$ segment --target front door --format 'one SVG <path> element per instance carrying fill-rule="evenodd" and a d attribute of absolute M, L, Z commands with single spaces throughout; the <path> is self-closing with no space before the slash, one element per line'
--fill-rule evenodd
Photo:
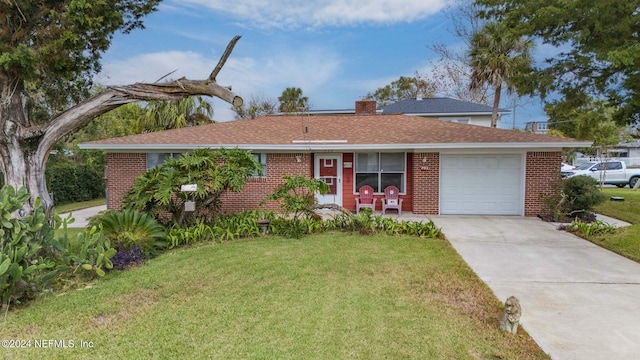
<path fill-rule="evenodd" d="M 342 166 L 341 162 L 342 158 L 340 154 L 316 154 L 315 159 L 315 178 L 320 179 L 329 185 L 329 192 L 324 195 L 316 194 L 316 197 L 319 204 L 334 204 L 342 206 Z"/>

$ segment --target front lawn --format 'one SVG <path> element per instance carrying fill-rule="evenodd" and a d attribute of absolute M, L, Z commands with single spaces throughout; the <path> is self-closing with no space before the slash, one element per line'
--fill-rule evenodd
<path fill-rule="evenodd" d="M 621 255 L 640 263 L 640 190 L 634 191 L 628 188 L 606 188 L 602 191 L 608 196 L 606 201 L 595 208 L 596 212 L 605 215 L 612 217 L 631 223 L 631 226 L 616 230 L 616 234 L 608 234 L 587 239 L 597 244 Z M 616 201 L 609 201 L 610 197 L 623 197 L 624 201 L 620 202 Z"/>
<path fill-rule="evenodd" d="M 13 359 L 133 358 L 248 359 L 373 359 L 394 358 L 432 359 L 489 358 L 512 359 L 548 358 L 522 329 L 514 336 L 500 331 L 501 304 L 446 241 L 404 236 L 363 236 L 344 233 L 328 233 L 295 240 L 274 237 L 251 239 L 221 244 L 207 244 L 168 252 L 140 267 L 127 271 L 110 274 L 84 290 L 39 299 L 24 309 L 12 310 L 0 330 L 0 339 L 31 340 L 29 349 L 3 349 L 7 357 Z M 67 341 L 54 343 L 68 348 L 35 348 L 37 338 L 41 347 L 43 340 Z"/>

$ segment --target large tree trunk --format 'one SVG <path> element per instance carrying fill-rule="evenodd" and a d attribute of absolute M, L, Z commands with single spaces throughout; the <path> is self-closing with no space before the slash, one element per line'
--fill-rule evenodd
<path fill-rule="evenodd" d="M 43 125 L 36 125 L 31 121 L 23 95 L 23 84 L 7 75 L 0 74 L 0 80 L 3 91 L 0 97 L 0 169 L 4 175 L 5 184 L 18 188 L 24 186 L 31 195 L 31 200 L 24 210 L 27 214 L 34 208 L 36 198 L 40 198 L 45 208 L 49 214 L 54 203 L 47 190 L 45 174 L 46 161 L 52 147 L 64 136 L 84 126 L 94 118 L 120 106 L 132 102 L 154 100 L 174 100 L 194 96 L 216 96 L 236 106 L 242 106 L 242 99 L 233 93 L 230 87 L 219 86 L 215 79 L 240 37 L 236 36 L 232 39 L 220 60 L 208 78 L 204 80 L 189 80 L 182 78 L 174 81 L 151 84 L 140 83 L 116 87 L 110 87 L 81 103 L 55 116 Z"/>

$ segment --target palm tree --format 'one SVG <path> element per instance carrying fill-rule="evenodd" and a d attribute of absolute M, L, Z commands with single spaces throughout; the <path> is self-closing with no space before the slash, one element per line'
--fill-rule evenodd
<path fill-rule="evenodd" d="M 214 111 L 212 105 L 201 97 L 198 96 L 194 97 L 190 97 L 178 100 L 164 101 L 150 101 L 144 115 L 142 123 L 146 131 L 155 131 L 180 128 L 190 126 L 206 124 L 213 122 L 212 117 Z"/>
<path fill-rule="evenodd" d="M 471 91 L 480 88 L 487 84 L 493 87 L 495 91 L 491 123 L 491 127 L 496 127 L 501 93 L 503 85 L 507 85 L 507 92 L 515 91 L 514 79 L 518 76 L 523 74 L 532 66 L 531 51 L 533 44 L 531 40 L 526 40 L 516 35 L 501 22 L 490 22 L 472 36 L 470 44 L 469 57 L 472 70 L 470 87 Z"/>
<path fill-rule="evenodd" d="M 302 90 L 299 88 L 286 88 L 278 99 L 280 103 L 278 110 L 281 112 L 288 113 L 300 111 L 304 111 L 308 110 L 308 98 L 302 95 Z"/>

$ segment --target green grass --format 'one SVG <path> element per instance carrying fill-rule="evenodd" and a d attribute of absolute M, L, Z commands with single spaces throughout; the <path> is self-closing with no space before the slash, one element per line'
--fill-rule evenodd
<path fill-rule="evenodd" d="M 272 237 L 217 244 L 209 244 L 168 252 L 140 267 L 124 272 L 113 273 L 84 290 L 43 297 L 26 308 L 10 311 L 6 323 L 0 326 L 0 339 L 32 339 L 31 349 L 4 349 L 6 357 L 13 359 L 138 358 L 169 359 L 179 358 L 202 359 L 463 359 L 513 359 L 548 358 L 522 329 L 516 336 L 499 331 L 501 304 L 445 240 L 379 235 L 367 237 L 342 233 L 328 233 L 295 240 Z M 33 339 L 73 340 L 75 347 L 64 349 L 35 349 Z M 80 340 L 93 343 L 93 348 L 80 348 Z"/>
<path fill-rule="evenodd" d="M 634 191 L 628 188 L 606 188 L 602 190 L 607 196 L 607 201 L 599 205 L 595 208 L 596 212 L 631 223 L 631 226 L 616 230 L 616 234 L 610 234 L 587 239 L 605 248 L 638 262 L 640 262 L 640 190 Z M 622 197 L 626 200 L 622 202 L 612 201 L 608 200 L 611 197 Z"/>
<path fill-rule="evenodd" d="M 72 203 L 54 206 L 56 212 L 61 213 L 65 213 L 73 211 L 107 204 L 105 198 L 99 198 L 101 199 L 96 199 L 88 201 L 82 202 Z"/>

